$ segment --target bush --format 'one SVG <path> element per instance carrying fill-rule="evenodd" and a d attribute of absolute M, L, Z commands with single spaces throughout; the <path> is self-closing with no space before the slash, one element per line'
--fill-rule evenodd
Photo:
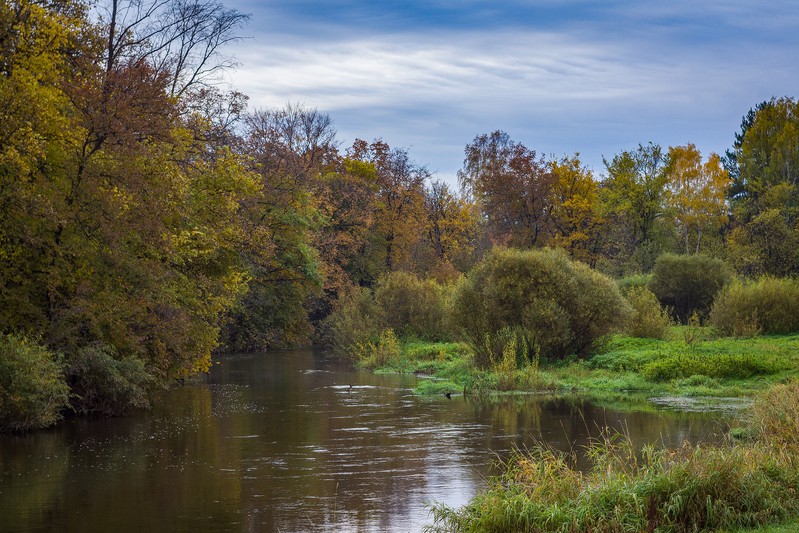
<path fill-rule="evenodd" d="M 382 331 L 379 336 L 375 341 L 368 341 L 364 343 L 359 343 L 353 346 L 351 352 L 366 368 L 374 368 L 389 365 L 398 361 L 401 355 L 400 344 L 398 339 L 391 328 Z"/>
<path fill-rule="evenodd" d="M 369 345 L 378 346 L 381 333 L 390 328 L 399 338 L 415 338 L 434 341 L 448 338 L 445 326 L 446 289 L 431 280 L 422 280 L 412 274 L 401 272 L 393 272 L 378 280 L 374 293 L 366 288 L 355 288 L 341 299 L 325 323 L 325 342 L 336 355 L 358 358 L 363 354 L 364 347 Z"/>
<path fill-rule="evenodd" d="M 562 250 L 533 250 L 495 249 L 465 277 L 461 279 L 454 291 L 450 311 L 452 323 L 475 351 L 475 363 L 482 368 L 489 367 L 499 349 L 486 349 L 486 339 L 494 339 L 501 330 L 508 327 L 522 330 L 531 353 L 538 353 L 542 358 L 557 359 L 573 354 L 583 356 L 598 338 L 621 326 L 630 310 L 612 279 L 592 270 L 584 264 L 571 261 Z"/>
<path fill-rule="evenodd" d="M 422 280 L 412 274 L 404 272 L 393 272 L 380 279 L 375 290 L 375 301 L 381 310 L 385 327 L 393 329 L 398 336 L 404 338 L 413 337 L 426 340 L 442 340 L 445 336 L 444 327 L 445 305 L 444 288 L 432 280 Z"/>
<path fill-rule="evenodd" d="M 702 319 L 706 318 L 717 292 L 730 280 L 730 275 L 724 263 L 720 260 L 701 255 L 685 255 L 663 254 L 656 261 L 649 287 L 663 305 L 671 309 L 676 319 L 685 324 L 694 312 Z"/>
<path fill-rule="evenodd" d="M 338 301 L 334 310 L 325 322 L 325 344 L 329 346 L 333 353 L 342 357 L 356 357 L 352 350 L 359 345 L 365 345 L 370 342 L 375 341 L 380 334 L 383 322 L 381 310 L 375 302 L 371 290 L 361 287 L 356 287 Z"/>
<path fill-rule="evenodd" d="M 717 297 L 710 314 L 710 322 L 724 334 L 740 337 L 752 336 L 760 333 L 775 334 L 785 334 L 799 332 L 799 279 L 764 277 L 756 281 L 746 283 L 737 281 L 727 286 Z"/>
<path fill-rule="evenodd" d="M 625 329 L 630 336 L 641 338 L 665 339 L 671 327 L 671 321 L 667 313 L 661 306 L 655 294 L 644 286 L 633 286 L 626 292 L 625 296 L 633 311 Z"/>
<path fill-rule="evenodd" d="M 116 359 L 113 348 L 100 344 L 83 347 L 67 359 L 66 372 L 74 395 L 72 404 L 75 411 L 82 414 L 97 413 L 105 415 L 119 415 L 124 414 L 135 408 L 145 408 L 150 406 L 149 398 L 150 393 L 156 384 L 155 378 L 146 370 L 144 362 L 136 358 Z"/>
<path fill-rule="evenodd" d="M 69 390 L 63 376 L 60 357 L 45 348 L 18 335 L 0 335 L 0 430 L 23 431 L 47 427 L 61 419 L 63 410 L 69 405 Z"/>

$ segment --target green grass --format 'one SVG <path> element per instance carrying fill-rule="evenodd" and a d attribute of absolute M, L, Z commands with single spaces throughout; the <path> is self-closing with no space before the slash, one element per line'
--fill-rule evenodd
<path fill-rule="evenodd" d="M 398 355 L 376 368 L 376 372 L 413 373 L 432 378 L 420 381 L 416 391 L 420 394 L 440 394 L 444 389 L 478 395 L 509 391 L 564 393 L 577 393 L 609 399 L 639 399 L 654 396 L 708 396 L 729 397 L 750 396 L 775 384 L 799 376 L 799 335 L 765 336 L 744 339 L 730 338 L 712 338 L 708 331 L 687 327 L 675 327 L 667 340 L 643 339 L 617 335 L 606 339 L 587 360 L 573 360 L 514 368 L 499 361 L 492 369 L 482 370 L 474 368 L 468 346 L 464 343 L 446 342 L 434 343 L 415 341 L 401 343 Z"/>
<path fill-rule="evenodd" d="M 752 528 L 726 530 L 725 533 L 796 533 L 799 529 L 799 520 L 791 522 L 789 522 L 779 525 L 763 526 Z"/>

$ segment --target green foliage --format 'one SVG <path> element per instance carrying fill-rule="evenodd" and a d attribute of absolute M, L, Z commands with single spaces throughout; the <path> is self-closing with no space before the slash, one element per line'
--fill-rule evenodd
<path fill-rule="evenodd" d="M 398 361 L 401 353 L 399 340 L 392 329 L 388 328 L 383 330 L 375 341 L 368 341 L 364 343 L 355 344 L 352 349 L 352 353 L 361 364 L 367 368 L 373 368 L 390 365 Z"/>
<path fill-rule="evenodd" d="M 69 405 L 69 390 L 62 373 L 60 356 L 51 352 L 44 347 L 19 335 L 0 335 L 0 430 L 23 431 L 47 427 L 61 419 L 61 413 Z"/>
<path fill-rule="evenodd" d="M 673 354 L 652 361 L 642 366 L 641 373 L 647 380 L 660 382 L 700 375 L 714 378 L 729 379 L 745 379 L 757 375 L 763 375 L 775 373 L 785 367 L 771 357 L 767 357 L 736 354 L 702 354 L 691 351 Z"/>
<path fill-rule="evenodd" d="M 635 288 L 646 288 L 650 282 L 652 277 L 651 274 L 635 274 L 626 276 L 617 280 L 617 285 L 622 294 L 626 296 L 628 291 Z"/>
<path fill-rule="evenodd" d="M 382 312 L 376 303 L 370 290 L 362 287 L 356 287 L 340 299 L 334 311 L 325 321 L 325 344 L 330 347 L 334 354 L 344 357 L 355 357 L 353 351 L 356 346 L 363 345 L 376 340 L 381 331 L 383 323 Z"/>
<path fill-rule="evenodd" d="M 677 320 L 685 324 L 695 311 L 702 319 L 707 316 L 715 296 L 722 287 L 730 281 L 730 274 L 721 260 L 701 255 L 683 255 L 665 254 L 657 258 L 649 285 L 650 289 L 664 306 L 671 308 Z"/>
<path fill-rule="evenodd" d="M 755 281 L 737 281 L 727 286 L 717 297 L 710 314 L 710 322 L 724 334 L 740 337 L 747 337 L 759 334 L 783 334 L 799 332 L 799 279 L 763 277 Z"/>
<path fill-rule="evenodd" d="M 603 220 L 599 241 L 603 257 L 601 263 L 604 271 L 617 276 L 635 272 L 648 272 L 652 268 L 655 258 L 665 249 L 659 224 L 666 208 L 665 202 L 667 193 L 666 157 L 659 145 L 651 143 L 640 145 L 634 150 L 627 150 L 615 155 L 611 161 L 604 161 L 608 173 L 600 188 L 599 212 Z"/>
<path fill-rule="evenodd" d="M 475 351 L 475 362 L 480 367 L 489 367 L 499 345 L 495 340 L 498 332 L 508 327 L 523 331 L 527 347 L 544 359 L 559 359 L 571 354 L 585 355 L 592 344 L 600 337 L 612 331 L 623 323 L 629 308 L 611 280 L 581 263 L 573 262 L 560 250 L 531 250 L 495 249 L 456 285 L 450 309 L 451 321 Z"/>
<path fill-rule="evenodd" d="M 375 289 L 374 298 L 382 313 L 386 326 L 393 329 L 400 337 L 414 337 L 426 340 L 442 340 L 446 336 L 444 324 L 445 308 L 445 289 L 433 280 L 422 280 L 412 274 L 404 272 L 392 272 L 380 279 Z"/>
<path fill-rule="evenodd" d="M 69 357 L 65 363 L 65 371 L 73 393 L 72 406 L 75 411 L 83 414 L 96 413 L 106 415 L 117 415 L 126 413 L 133 409 L 150 407 L 150 394 L 158 381 L 147 371 L 143 361 L 133 358 L 118 359 L 113 348 L 99 344 L 85 347 Z"/>
<path fill-rule="evenodd" d="M 727 162 L 734 180 L 729 199 L 735 217 L 740 224 L 731 232 L 728 241 L 731 263 L 742 273 L 749 276 L 761 275 L 784 276 L 799 273 L 799 189 L 796 178 L 796 169 L 799 165 L 799 152 L 796 148 L 799 137 L 799 105 L 794 98 L 782 97 L 760 103 L 745 116 L 733 149 L 727 153 Z"/>
<path fill-rule="evenodd" d="M 440 380 L 426 379 L 421 381 L 414 391 L 416 394 L 429 396 L 436 395 L 442 395 L 448 393 L 454 393 L 460 391 L 462 387 L 461 387 L 449 380 Z"/>
<path fill-rule="evenodd" d="M 333 312 L 325 321 L 324 342 L 338 355 L 360 358 L 369 357 L 367 347 L 380 345 L 379 337 L 386 329 L 401 338 L 412 338 L 428 340 L 440 340 L 447 337 L 445 330 L 446 289 L 432 280 L 422 280 L 410 273 L 395 272 L 380 278 L 374 292 L 364 288 L 355 288 L 342 298 Z"/>
<path fill-rule="evenodd" d="M 632 308 L 633 312 L 625 328 L 626 332 L 633 337 L 638 337 L 666 339 L 671 327 L 671 321 L 667 313 L 661 306 L 656 296 L 646 286 L 633 286 L 627 290 L 625 297 Z"/>

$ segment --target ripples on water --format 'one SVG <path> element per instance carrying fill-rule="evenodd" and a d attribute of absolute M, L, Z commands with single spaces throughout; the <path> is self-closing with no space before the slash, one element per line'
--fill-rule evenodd
<path fill-rule="evenodd" d="M 510 397 L 489 404 L 460 396 L 421 398 L 414 395 L 415 376 L 374 375 L 328 361 L 308 350 L 223 358 L 207 383 L 191 384 L 167 392 L 154 410 L 119 419 L 72 420 L 55 429 L 26 436 L 0 438 L 0 531 L 419 531 L 428 520 L 428 503 L 434 500 L 462 506 L 480 489 L 495 460 L 513 449 L 543 441 L 561 450 L 577 450 L 607 425 L 625 431 L 637 444 L 660 442 L 670 446 L 685 440 L 717 440 L 724 427 L 717 414 L 653 412 L 621 413 L 578 401 L 548 400 L 537 397 Z M 658 399 L 657 403 L 672 408 L 676 399 Z"/>

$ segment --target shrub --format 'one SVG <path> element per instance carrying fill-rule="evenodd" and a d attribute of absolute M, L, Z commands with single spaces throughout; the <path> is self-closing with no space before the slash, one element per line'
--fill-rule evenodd
<path fill-rule="evenodd" d="M 621 296 L 614 282 L 583 264 L 571 261 L 562 250 L 533 250 L 495 249 L 456 285 L 450 307 L 451 322 L 475 351 L 475 363 L 486 369 L 496 357 L 497 349 L 488 349 L 485 340 L 495 338 L 500 331 L 508 327 L 522 330 L 531 353 L 538 353 L 542 358 L 557 359 L 573 354 L 583 356 L 599 337 L 622 325 L 629 311 L 629 307 Z"/>
<path fill-rule="evenodd" d="M 0 335 L 0 430 L 23 431 L 47 427 L 61 419 L 63 409 L 69 405 L 69 390 L 62 373 L 60 356 L 20 335 Z"/>
<path fill-rule="evenodd" d="M 364 343 L 359 343 L 352 347 L 352 352 L 359 361 L 367 368 L 374 368 L 389 365 L 399 360 L 401 354 L 399 341 L 392 329 L 389 328 L 382 331 L 379 336 L 375 341 L 368 341 Z"/>
<path fill-rule="evenodd" d="M 74 395 L 72 403 L 74 411 L 85 414 L 96 413 L 107 415 L 119 415 L 127 413 L 132 409 L 149 407 L 150 393 L 156 384 L 156 380 L 147 370 L 143 361 L 135 358 L 116 359 L 114 349 L 105 345 L 95 344 L 81 349 L 67 359 L 65 369 Z"/>
<path fill-rule="evenodd" d="M 799 279 L 764 277 L 750 283 L 737 281 L 727 286 L 717 297 L 710 314 L 710 322 L 724 334 L 745 337 L 761 333 L 776 334 L 785 334 L 799 332 Z"/>
<path fill-rule="evenodd" d="M 671 325 L 671 321 L 667 312 L 663 309 L 654 293 L 644 286 L 633 286 L 626 292 L 625 296 L 633 311 L 625 328 L 627 333 L 633 337 L 665 339 L 669 332 Z"/>
<path fill-rule="evenodd" d="M 445 337 L 444 332 L 445 300 L 443 287 L 432 280 L 422 280 L 408 272 L 393 272 L 380 279 L 375 290 L 374 299 L 381 310 L 385 326 L 393 329 L 400 338 L 414 337 L 427 340 L 441 340 Z"/>
<path fill-rule="evenodd" d="M 383 322 L 381 310 L 375 302 L 371 290 L 361 287 L 356 287 L 339 300 L 333 312 L 325 321 L 325 342 L 336 355 L 344 357 L 357 357 L 353 351 L 356 346 L 363 345 L 376 340 L 380 334 Z"/>
<path fill-rule="evenodd" d="M 445 325 L 446 289 L 432 280 L 421 280 L 415 275 L 403 272 L 393 272 L 378 280 L 374 293 L 366 288 L 355 288 L 339 300 L 333 312 L 325 321 L 325 342 L 336 355 L 359 358 L 365 346 L 378 344 L 381 333 L 390 328 L 399 338 L 415 338 L 434 341 L 448 338 Z"/>
<path fill-rule="evenodd" d="M 721 260 L 701 255 L 685 255 L 663 254 L 656 261 L 649 287 L 663 305 L 672 309 L 675 318 L 685 324 L 695 311 L 702 320 L 706 317 L 717 293 L 730 279 L 730 275 L 725 265 Z"/>

